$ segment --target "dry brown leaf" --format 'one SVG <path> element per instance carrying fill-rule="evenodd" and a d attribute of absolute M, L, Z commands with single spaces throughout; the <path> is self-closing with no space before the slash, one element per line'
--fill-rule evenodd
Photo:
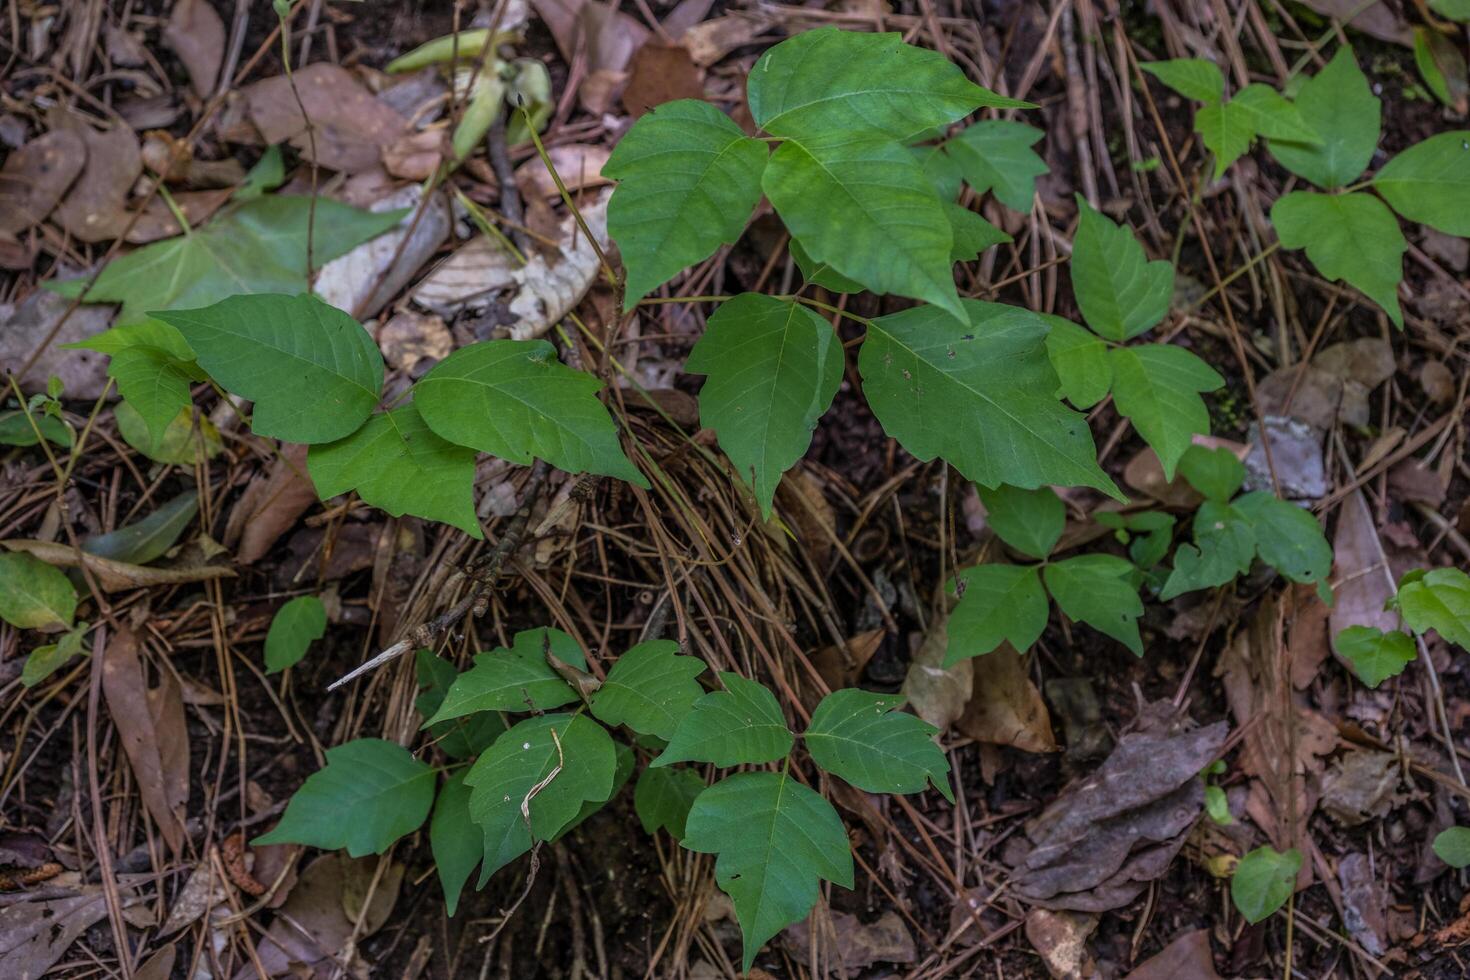
<path fill-rule="evenodd" d="M 828 910 L 824 907 L 783 931 L 781 938 L 783 944 L 800 963 L 806 961 L 814 939 L 821 961 L 829 965 L 828 976 L 855 976 L 877 963 L 907 964 L 917 962 L 917 951 L 913 938 L 899 914 L 890 910 L 868 925 L 850 913 Z"/>
<path fill-rule="evenodd" d="M 207 565 L 189 568 L 171 568 L 136 565 L 82 553 L 79 561 L 77 552 L 67 544 L 25 539 L 0 540 L 0 545 L 12 551 L 25 551 L 57 567 L 72 568 L 83 564 L 91 572 L 104 592 L 116 592 L 158 585 L 172 585 L 235 577 L 235 572 L 228 567 Z"/>
<path fill-rule="evenodd" d="M 702 72 L 695 64 L 687 48 L 679 44 L 670 45 L 653 38 L 639 48 L 629 64 L 629 79 L 622 93 L 623 105 L 634 118 L 640 117 L 653 108 L 668 102 L 683 99 L 702 99 L 704 95 Z"/>
<path fill-rule="evenodd" d="M 443 194 L 433 194 L 415 224 L 413 213 L 418 208 L 424 192 L 420 185 L 414 184 L 399 189 L 374 201 L 368 210 L 379 212 L 405 208 L 411 211 L 394 227 L 322 266 L 315 283 L 315 293 L 324 301 L 361 319 L 372 318 L 416 276 L 420 268 L 450 236 L 452 225 L 450 209 Z"/>
<path fill-rule="evenodd" d="M 317 499 L 316 491 L 307 474 L 306 466 L 307 446 L 283 445 L 279 454 L 264 473 L 255 475 L 231 512 L 222 541 L 228 547 L 235 547 L 237 562 L 249 566 L 262 558 L 278 540 Z"/>
<path fill-rule="evenodd" d="M 856 635 L 846 640 L 846 652 L 837 645 L 825 647 L 811 655 L 809 659 L 832 691 L 857 686 L 866 665 L 879 647 L 886 633 L 884 628 L 880 627 Z"/>
<path fill-rule="evenodd" d="M 316 162 L 323 167 L 354 174 L 378 166 L 384 150 L 394 144 L 407 128 L 407 121 L 392 108 L 375 98 L 349 70 L 328 62 L 317 62 L 294 72 L 296 88 L 306 112 L 305 120 L 286 76 L 276 76 L 250 85 L 244 90 L 253 122 L 268 143 L 290 142 L 308 161 L 312 159 L 314 141 Z M 310 120 L 313 132 L 308 136 L 306 119 Z"/>
<path fill-rule="evenodd" d="M 1037 907 L 1027 914 L 1024 927 L 1027 938 L 1040 957 L 1049 974 L 1057 980 L 1084 980 L 1097 976 L 1095 964 L 1087 949 L 1086 940 L 1098 926 L 1098 916 L 1064 911 L 1055 912 Z"/>
<path fill-rule="evenodd" d="M 699 23 L 690 28 L 682 35 L 681 40 L 689 51 L 695 64 L 704 67 L 713 65 L 735 49 L 747 45 L 777 22 L 777 18 L 767 13 L 738 11 Z"/>
<path fill-rule="evenodd" d="M 449 158 L 452 152 L 448 129 L 434 128 L 403 134 L 383 150 L 383 165 L 389 174 L 403 179 L 419 181 L 427 180 L 435 174 L 443 161 Z"/>
<path fill-rule="evenodd" d="M 1393 8 L 1380 0 L 1306 0 L 1300 0 L 1304 5 L 1319 14 L 1381 40 L 1408 47 L 1412 46 L 1412 33 Z"/>
<path fill-rule="evenodd" d="M 1215 674 L 1222 677 L 1231 714 L 1246 731 L 1238 758 L 1241 771 L 1257 780 L 1246 810 L 1280 851 L 1298 844 L 1291 837 L 1292 828 L 1300 831 L 1316 805 L 1316 779 L 1323 770 L 1322 758 L 1336 748 L 1337 728 L 1322 715 L 1298 704 L 1284 691 L 1290 680 L 1279 673 L 1286 617 L 1278 599 L 1266 597 L 1249 623 L 1222 653 Z"/>
<path fill-rule="evenodd" d="M 564 144 L 549 149 L 547 153 L 552 165 L 569 191 L 608 185 L 612 181 L 602 176 L 602 169 L 612 152 L 606 147 L 587 144 Z M 560 192 L 544 162 L 538 157 L 533 157 L 515 170 L 515 180 L 523 195 L 550 198 L 558 197 Z"/>
<path fill-rule="evenodd" d="M 517 291 L 504 304 L 514 320 L 508 327 L 497 328 L 497 333 L 518 341 L 540 337 L 579 303 L 599 273 L 599 256 L 570 213 L 561 220 L 559 232 L 560 256 L 552 261 L 538 251 L 522 267 L 503 249 L 483 236 L 473 240 L 432 271 L 414 291 L 413 300 L 422 307 L 447 318 L 468 305 L 489 301 L 496 293 L 513 288 Z M 608 247 L 606 224 L 607 201 L 611 193 L 605 190 L 581 205 L 582 216 L 604 249 Z"/>
<path fill-rule="evenodd" d="M 185 928 L 205 915 L 209 910 L 227 900 L 227 884 L 214 868 L 213 862 L 206 858 L 196 866 L 175 898 L 165 922 L 160 931 L 160 935 L 166 936 Z"/>
<path fill-rule="evenodd" d="M 199 98 L 206 99 L 213 94 L 223 59 L 226 40 L 226 31 L 221 17 L 206 0 L 176 0 L 163 33 L 164 43 L 177 54 L 188 72 L 192 89 Z"/>
<path fill-rule="evenodd" d="M 436 362 L 448 356 L 454 349 L 453 337 L 441 317 L 405 311 L 394 315 L 378 329 L 377 341 L 387 363 L 394 368 L 412 374 L 416 365 L 424 359 Z"/>
<path fill-rule="evenodd" d="M 162 671 L 159 686 L 148 687 L 135 635 L 124 625 L 96 655 L 102 658 L 102 689 L 118 736 L 136 778 L 139 795 L 174 855 L 180 854 L 186 842 L 185 816 L 189 793 L 189 741 L 180 687 L 172 672 Z"/>
<path fill-rule="evenodd" d="M 1293 687 L 1298 690 L 1306 689 L 1315 678 L 1321 665 L 1331 653 L 1329 638 L 1329 617 L 1333 611 L 1318 597 L 1314 586 L 1300 584 L 1290 587 L 1294 598 L 1296 611 L 1287 634 L 1287 642 L 1290 659 L 1290 676 Z"/>
<path fill-rule="evenodd" d="M 19 978 L 37 978 L 47 975 L 47 971 L 63 956 L 77 938 L 91 926 L 107 917 L 107 905 L 102 888 L 89 888 L 74 896 L 43 901 L 19 902 L 0 910 L 0 959 L 4 964 L 4 974 Z"/>
<path fill-rule="evenodd" d="M 1051 752 L 1057 749 L 1048 711 L 1039 691 L 1028 676 L 1019 653 L 1007 642 L 991 652 L 964 662 L 973 665 L 974 693 L 956 724 L 961 733 L 982 743 L 1011 746 L 1029 752 Z"/>
<path fill-rule="evenodd" d="M 171 943 L 155 953 L 132 973 L 135 980 L 167 980 L 171 977 L 177 954 L 176 945 Z"/>
<path fill-rule="evenodd" d="M 1163 874 L 1203 809 L 1203 789 L 1198 775 L 1222 750 L 1229 727 L 1223 721 L 1190 730 L 1174 706 L 1163 700 L 1145 707 L 1138 730 L 1121 736 L 1117 747 L 1093 773 L 1069 785 L 1025 830 L 1034 846 L 1015 864 L 1012 891 L 1028 902 L 1047 908 L 1101 913 L 1129 903 L 1151 881 Z"/>
<path fill-rule="evenodd" d="M 84 168 L 86 157 L 86 143 L 74 132 L 59 130 L 41 136 L 10 153 L 0 171 L 0 234 L 14 235 L 45 219 Z"/>
<path fill-rule="evenodd" d="M 307 867 L 267 933 L 258 946 L 260 960 L 270 977 L 291 974 L 294 964 L 313 967 L 321 963 L 330 974 L 331 963 L 354 937 L 354 923 L 344 909 L 350 887 L 356 891 L 358 907 L 362 905 L 364 873 L 355 866 L 362 866 L 369 881 L 380 859 L 372 856 L 358 861 L 334 853 L 320 856 Z M 357 938 L 365 938 L 382 927 L 396 902 L 403 878 L 403 866 L 395 863 L 381 876 Z M 246 967 L 244 977 L 256 976 L 253 967 Z"/>
<path fill-rule="evenodd" d="M 1371 955 L 1382 956 L 1387 950 L 1387 925 L 1385 911 L 1389 903 L 1385 892 L 1374 873 L 1373 867 L 1366 854 L 1352 853 L 1343 857 L 1338 865 L 1338 879 L 1341 889 L 1344 923 L 1353 939 Z"/>
<path fill-rule="evenodd" d="M 163 200 L 154 198 L 126 235 L 126 241 L 133 244 L 144 244 L 184 233 L 173 212 Z M 234 192 L 233 186 L 212 190 L 176 192 L 171 196 L 191 227 L 199 225 L 226 203 Z"/>
<path fill-rule="evenodd" d="M 798 464 L 784 474 L 777 487 L 777 498 L 781 513 L 791 522 L 792 528 L 817 569 L 824 572 L 828 566 L 836 537 L 836 516 L 831 504 L 823 493 L 821 487 L 806 467 Z"/>
<path fill-rule="evenodd" d="M 1354 749 L 1345 753 L 1321 779 L 1321 809 L 1345 827 L 1354 827 L 1387 814 L 1397 800 L 1401 773 L 1399 761 L 1393 753 Z"/>
<path fill-rule="evenodd" d="M 126 208 L 130 190 L 143 171 L 138 139 L 131 129 L 118 123 L 105 132 L 99 132 L 76 116 L 58 107 L 48 115 L 52 131 L 69 131 L 86 143 L 86 164 L 60 204 L 52 211 L 51 220 L 80 241 L 92 243 L 113 239 L 120 235 L 129 220 Z"/>
<path fill-rule="evenodd" d="M 1400 628 L 1397 613 L 1383 608 L 1395 591 L 1385 566 L 1377 529 L 1363 492 L 1359 489 L 1346 498 L 1339 510 L 1333 541 L 1334 562 L 1332 584 L 1334 603 L 1330 613 L 1330 632 L 1335 650 L 1338 635 L 1351 626 L 1372 627 L 1386 632 Z"/>
<path fill-rule="evenodd" d="M 942 666 L 947 645 L 947 615 L 935 618 L 913 655 L 902 688 L 902 693 L 919 717 L 943 731 L 963 715 L 974 689 L 974 660 L 965 660 L 947 669 Z"/>
<path fill-rule="evenodd" d="M 1127 975 L 1125 980 L 1222 980 L 1215 968 L 1209 937 L 1209 929 L 1196 929 L 1179 936 L 1168 944 L 1162 951 L 1145 961 Z"/>
<path fill-rule="evenodd" d="M 0 363 L 13 371 L 18 370 L 39 347 L 40 355 L 28 372 L 17 380 L 24 392 L 44 391 L 49 377 L 56 376 L 62 381 L 66 398 L 96 400 L 107 387 L 107 356 L 92 351 L 64 349 L 63 345 L 80 341 L 106 329 L 110 324 L 115 306 L 82 304 L 63 322 L 53 339 L 51 333 L 71 305 L 71 301 L 49 290 L 37 288 L 21 301 L 7 319 L 0 320 Z"/>

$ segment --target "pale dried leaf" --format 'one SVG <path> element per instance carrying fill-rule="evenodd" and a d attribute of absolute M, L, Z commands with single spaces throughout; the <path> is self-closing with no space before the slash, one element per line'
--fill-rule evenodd
<path fill-rule="evenodd" d="M 269 144 L 289 141 L 309 161 L 314 149 L 317 164 L 335 170 L 353 174 L 379 165 L 383 151 L 395 143 L 407 127 L 407 121 L 391 107 L 375 98 L 350 71 L 330 62 L 317 62 L 294 71 L 294 81 L 307 115 L 304 119 L 288 78 L 283 75 L 257 82 L 244 89 L 252 121 Z M 306 119 L 310 119 L 312 132 L 308 135 Z"/>
<path fill-rule="evenodd" d="M 70 546 L 62 543 L 22 539 L 0 540 L 0 545 L 10 550 L 27 552 L 48 563 L 59 567 L 70 568 L 84 566 L 91 572 L 104 592 L 118 592 L 158 585 L 172 585 L 235 577 L 235 571 L 225 566 L 206 565 L 187 568 L 171 568 L 134 565 L 84 553 L 80 555 Z"/>
<path fill-rule="evenodd" d="M 948 616 L 931 621 L 930 628 L 912 657 L 902 688 L 902 694 L 919 717 L 944 731 L 962 716 L 973 692 L 974 660 L 965 660 L 947 669 L 942 666 L 948 642 L 946 625 Z"/>
<path fill-rule="evenodd" d="M 361 320 L 375 316 L 416 275 L 419 269 L 450 236 L 452 222 L 450 210 L 442 195 L 435 194 L 414 224 L 414 215 L 424 194 L 422 187 L 414 183 L 374 202 L 368 210 L 382 212 L 404 208 L 411 209 L 396 226 L 324 265 L 316 279 L 315 292 L 324 301 Z"/>
<path fill-rule="evenodd" d="M 1125 980 L 1203 980 L 1221 980 L 1215 968 L 1207 929 L 1195 929 L 1179 936 L 1168 944 L 1162 951 L 1145 961 L 1126 976 Z"/>
<path fill-rule="evenodd" d="M 0 170 L 0 234 L 14 235 L 45 219 L 81 172 L 86 161 L 86 143 L 74 132 L 59 130 L 38 137 L 9 154 Z"/>
<path fill-rule="evenodd" d="M 962 733 L 983 743 L 1010 746 L 1029 752 L 1051 752 L 1057 749 L 1048 711 L 1040 692 L 1028 676 L 1020 655 L 1008 642 L 989 653 L 963 662 L 973 665 L 974 693 L 956 724 Z"/>
<path fill-rule="evenodd" d="M 1035 908 L 1027 914 L 1024 927 L 1027 938 L 1040 957 L 1049 974 L 1057 980 L 1082 980 L 1095 974 L 1095 966 L 1087 949 L 1086 940 L 1098 926 L 1099 918 L 1095 915 Z"/>
<path fill-rule="evenodd" d="M 224 535 L 225 546 L 236 545 L 237 561 L 243 565 L 250 565 L 262 558 L 278 540 L 318 498 L 308 475 L 306 463 L 307 447 L 298 445 L 283 445 L 264 474 L 255 475 L 231 512 Z"/>
<path fill-rule="evenodd" d="M 51 219 L 69 234 L 83 242 L 92 243 L 113 239 L 122 233 L 128 222 L 127 203 L 130 190 L 143 171 L 139 142 L 132 130 L 121 124 L 115 124 L 110 130 L 99 132 L 76 116 L 58 107 L 51 111 L 48 120 L 53 131 L 69 131 L 86 143 L 86 164 L 63 200 L 52 212 Z"/>
<path fill-rule="evenodd" d="M 1366 626 L 1386 632 L 1400 629 L 1398 613 L 1385 609 L 1385 604 L 1395 591 L 1387 569 L 1377 530 L 1365 496 L 1360 489 L 1347 496 L 1339 510 L 1333 542 L 1334 567 L 1332 583 L 1334 602 L 1330 615 L 1330 632 L 1335 649 L 1336 637 L 1351 626 Z"/>
<path fill-rule="evenodd" d="M 612 153 L 608 147 L 585 144 L 564 144 L 548 149 L 547 155 L 567 189 L 574 192 L 583 188 L 609 185 L 612 181 L 602 176 L 602 169 Z M 523 163 L 515 172 L 516 183 L 524 194 L 552 198 L 559 196 L 559 191 L 545 163 L 538 155 Z"/>
<path fill-rule="evenodd" d="M 221 17 L 206 0 L 176 0 L 163 33 L 163 42 L 178 55 L 189 74 L 191 87 L 199 98 L 204 99 L 213 94 L 223 59 L 226 40 L 226 31 Z"/>

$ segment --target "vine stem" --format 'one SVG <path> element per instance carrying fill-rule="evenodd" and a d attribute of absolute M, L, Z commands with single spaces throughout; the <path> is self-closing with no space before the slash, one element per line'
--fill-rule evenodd
<path fill-rule="evenodd" d="M 414 628 L 409 634 L 327 686 L 326 691 L 331 692 L 418 647 L 430 646 L 437 637 L 446 632 L 473 610 L 477 616 L 482 614 L 489 590 L 504 564 L 519 547 L 525 535 L 531 512 L 545 485 L 550 471 L 550 465 L 539 459 L 533 465 L 525 489 L 522 505 L 500 540 L 489 554 L 472 564 L 469 574 L 474 583 L 469 593 L 453 606 L 433 619 Z"/>

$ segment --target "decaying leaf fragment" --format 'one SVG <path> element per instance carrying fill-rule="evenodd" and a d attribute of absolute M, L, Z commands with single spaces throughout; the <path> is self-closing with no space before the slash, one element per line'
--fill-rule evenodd
<path fill-rule="evenodd" d="M 1167 869 L 1203 808 L 1203 785 L 1198 775 L 1220 752 L 1229 729 L 1225 721 L 1190 730 L 1171 704 L 1162 700 L 1144 708 L 1139 729 L 1122 737 L 1117 747 L 1092 774 L 1071 785 L 1026 828 L 1033 846 L 1015 866 L 1011 890 L 1024 900 L 1044 908 L 1101 912 L 1124 906 Z"/>

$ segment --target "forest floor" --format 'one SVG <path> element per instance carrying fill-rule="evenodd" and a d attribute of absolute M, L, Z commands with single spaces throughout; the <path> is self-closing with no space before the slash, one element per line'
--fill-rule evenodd
<path fill-rule="evenodd" d="M 545 63 L 552 83 L 545 147 L 584 207 L 602 200 L 607 154 L 638 113 L 674 98 L 707 98 L 748 122 L 743 82 L 762 51 L 786 35 L 817 26 L 894 30 L 957 61 L 978 82 L 1033 103 L 1048 171 L 1029 215 L 982 207 L 1013 239 L 963 268 L 961 294 L 1067 315 L 1076 311 L 1063 274 L 1079 193 L 1134 229 L 1150 254 L 1178 262 L 1170 330 L 1229 380 L 1207 398 L 1215 443 L 1245 450 L 1264 420 L 1280 434 L 1273 475 L 1322 519 L 1335 546 L 1337 606 L 1266 575 L 1146 608 L 1142 659 L 1091 630 L 1054 621 L 1025 658 L 1003 650 L 920 690 L 904 680 L 944 627 L 943 581 L 991 539 L 975 491 L 941 461 L 920 464 L 885 436 L 861 397 L 856 364 L 777 499 L 787 527 L 763 526 L 726 467 L 690 449 L 699 381 L 680 370 L 708 310 L 695 302 L 646 306 L 619 337 L 621 364 L 661 409 L 620 388 L 616 414 L 674 481 L 652 491 L 554 474 L 481 617 L 445 636 L 439 652 L 460 662 L 526 628 L 553 625 L 577 637 L 594 662 L 660 632 L 807 705 L 817 700 L 804 657 L 829 685 L 906 692 L 922 715 L 941 717 L 957 795 L 881 798 L 829 785 L 855 841 L 856 889 L 829 888 L 814 920 L 785 931 L 756 962 L 774 977 L 1463 977 L 1470 971 L 1470 890 L 1429 848 L 1470 804 L 1458 756 L 1470 758 L 1470 681 L 1463 652 L 1431 640 L 1429 657 L 1375 690 L 1361 685 L 1330 648 L 1343 619 L 1385 600 L 1383 570 L 1470 564 L 1470 469 L 1466 463 L 1470 323 L 1467 242 L 1414 227 L 1405 271 L 1403 331 L 1349 288 L 1322 280 L 1300 254 L 1276 249 L 1264 215 L 1288 176 L 1258 152 L 1210 182 L 1186 101 L 1138 75 L 1136 62 L 1195 56 L 1276 84 L 1346 32 L 1385 110 L 1379 162 L 1414 141 L 1467 123 L 1427 93 L 1416 68 L 1406 3 L 1098 2 L 907 0 L 813 4 L 541 0 L 506 5 L 307 2 L 292 7 L 292 64 L 327 165 L 288 151 L 285 189 L 370 207 L 415 209 L 397 246 L 322 275 L 376 336 L 398 392 L 459 346 L 504 333 L 518 286 L 485 292 L 463 208 L 415 189 L 437 166 L 451 95 L 435 69 L 389 76 L 384 65 L 420 43 L 501 17 L 522 30 L 515 54 Z M 358 862 L 295 847 L 249 848 L 331 747 L 353 737 L 418 738 L 416 663 L 405 656 L 335 691 L 328 684 L 458 599 L 462 570 L 512 523 L 527 470 L 483 459 L 475 482 L 488 544 L 444 526 L 317 498 L 294 450 L 251 436 L 204 385 L 195 394 L 218 430 L 218 452 L 163 464 L 136 451 L 114 413 L 101 356 L 59 347 L 107 327 L 109 307 L 79 306 L 40 288 L 179 229 L 155 191 L 158 170 L 191 223 L 212 214 L 296 116 L 270 4 L 195 0 L 82 0 L 47 6 L 11 0 L 0 39 L 0 155 L 61 131 L 84 144 L 89 158 L 47 222 L 0 225 L 0 364 L 28 395 L 59 376 L 65 408 L 92 440 L 63 483 L 39 447 L 0 447 L 0 541 L 108 534 L 169 505 L 187 515 L 106 601 L 140 636 L 136 649 L 74 659 L 34 688 L 20 682 L 35 636 L 0 625 L 0 975 L 65 977 L 734 977 L 741 939 L 728 902 L 712 885 L 712 860 L 642 830 L 627 792 L 528 864 L 514 864 L 447 917 L 424 833 Z M 1095 889 L 1092 911 L 1046 911 L 1007 893 L 1015 847 L 1041 812 L 1098 803 L 1075 790 L 1129 731 L 1148 730 L 1161 704 L 1181 708 L 1192 726 L 1228 725 L 1222 786 L 1233 821 L 1199 820 L 1168 842 L 1170 858 L 1125 887 Z M 505 145 L 499 161 L 480 148 L 451 183 L 493 215 L 521 206 L 520 234 L 554 262 L 579 236 L 531 144 Z M 779 220 L 765 208 L 742 239 L 667 286 L 666 298 L 790 287 L 797 275 Z M 1088 416 L 1106 469 L 1141 507 L 1185 512 L 1191 502 L 1107 400 Z M 1293 903 L 1253 926 L 1231 908 L 1227 880 L 1234 858 L 1264 842 L 1306 854 Z M 304 593 L 323 596 L 331 626 L 308 657 L 286 674 L 265 674 L 260 650 L 275 610 Z M 1065 547 L 1110 545 L 1091 517 L 1103 497 L 1069 492 Z M 590 277 L 570 300 L 595 335 L 617 320 L 613 291 Z M 873 317 L 908 302 L 863 294 L 846 308 Z M 1372 32 L 1342 27 L 1321 10 L 1364 8 Z M 181 820 L 171 841 L 151 814 L 161 799 Z M 1111 844 L 1101 835 L 1077 841 L 1081 865 Z M 157 540 L 113 540 L 124 562 Z"/>

